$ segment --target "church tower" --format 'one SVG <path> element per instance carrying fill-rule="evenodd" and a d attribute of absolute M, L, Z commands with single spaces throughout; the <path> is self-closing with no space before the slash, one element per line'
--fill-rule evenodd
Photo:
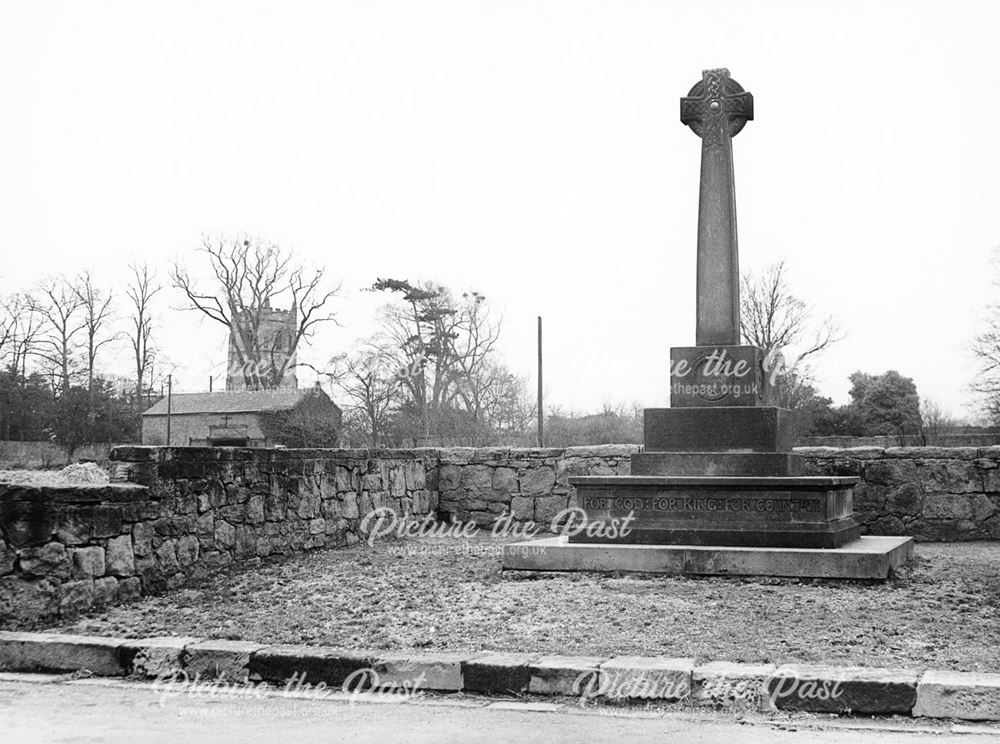
<path fill-rule="evenodd" d="M 246 381 L 260 381 L 259 388 L 297 389 L 297 380 L 295 372 L 295 339 L 297 328 L 297 313 L 295 308 L 288 310 L 272 309 L 266 299 L 259 311 L 259 321 L 256 337 L 257 347 L 260 351 L 258 363 L 242 361 L 255 356 L 240 353 L 237 329 L 246 343 L 250 343 L 254 317 L 258 312 L 251 309 L 233 319 L 234 328 L 230 332 L 226 391 L 238 391 L 252 389 Z M 283 366 L 285 370 L 284 375 L 277 379 Z"/>

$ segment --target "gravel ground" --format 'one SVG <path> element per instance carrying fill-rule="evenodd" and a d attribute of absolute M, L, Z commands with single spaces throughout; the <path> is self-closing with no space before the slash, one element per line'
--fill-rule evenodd
<path fill-rule="evenodd" d="M 799 662 L 911 667 L 1000 672 L 1000 543 L 918 544 L 916 559 L 886 584 L 761 579 L 612 576 L 578 574 L 500 577 L 498 552 L 503 541 L 484 535 L 468 541 L 417 539 L 319 551 L 214 578 L 203 585 L 117 607 L 57 626 L 60 632 L 131 636 L 174 634 L 275 643 L 321 644 L 385 649 L 534 651 L 576 655 L 654 654 L 747 662 Z"/>

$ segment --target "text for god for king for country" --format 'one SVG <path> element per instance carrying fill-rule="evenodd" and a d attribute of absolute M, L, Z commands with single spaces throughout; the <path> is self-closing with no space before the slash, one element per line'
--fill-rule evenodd
<path fill-rule="evenodd" d="M 820 504 L 817 500 L 800 499 L 692 497 L 585 497 L 583 507 L 587 510 L 614 510 L 698 512 L 820 512 Z"/>

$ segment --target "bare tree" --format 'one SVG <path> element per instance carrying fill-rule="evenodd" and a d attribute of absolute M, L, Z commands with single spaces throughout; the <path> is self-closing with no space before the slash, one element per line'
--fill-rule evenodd
<path fill-rule="evenodd" d="M 960 421 L 946 410 L 936 401 L 925 398 L 920 402 L 921 435 L 924 445 L 939 445 L 941 441 L 941 436 L 954 427 L 961 425 Z"/>
<path fill-rule="evenodd" d="M 27 373 L 27 360 L 36 353 L 43 320 L 37 308 L 37 303 L 28 293 L 16 293 L 2 302 L 3 324 L 3 343 L 0 352 L 7 368 L 14 374 L 18 374 L 23 378 Z"/>
<path fill-rule="evenodd" d="M 34 306 L 43 319 L 42 330 L 37 343 L 37 354 L 47 365 L 51 376 L 60 378 L 58 388 L 64 396 L 69 391 L 72 376 L 76 371 L 76 357 L 79 351 L 78 335 L 86 329 L 82 302 L 74 285 L 64 278 L 47 279 L 41 284 Z"/>
<path fill-rule="evenodd" d="M 245 237 L 215 239 L 203 239 L 202 252 L 207 255 L 217 285 L 211 290 L 201 289 L 190 276 L 186 268 L 175 262 L 171 274 L 174 285 L 184 292 L 191 307 L 227 328 L 248 390 L 276 387 L 293 364 L 295 353 L 304 339 L 310 338 L 317 324 L 336 320 L 335 314 L 326 308 L 327 303 L 339 294 L 340 286 L 327 290 L 322 289 L 324 269 L 309 270 L 293 263 L 292 254 L 276 245 Z M 272 304 L 280 305 L 285 301 L 296 320 L 290 337 L 270 346 L 261 342 L 260 328 Z"/>
<path fill-rule="evenodd" d="M 794 349 L 795 355 L 791 360 L 786 359 L 787 369 L 794 370 L 809 357 L 821 352 L 844 337 L 837 324 L 830 316 L 816 322 L 807 303 L 793 294 L 786 281 L 784 261 L 778 261 L 759 274 L 745 273 L 741 279 L 741 332 L 747 343 L 758 347 L 769 353 L 775 350 Z"/>
<path fill-rule="evenodd" d="M 979 361 L 979 369 L 972 385 L 972 390 L 980 396 L 984 413 L 992 423 L 1000 422 L 1000 304 L 993 304 L 988 307 L 983 331 L 976 336 L 973 342 L 972 351 Z M 1000 246 L 994 252 L 993 259 L 994 271 L 998 278 L 994 279 L 994 285 L 1000 285 Z"/>
<path fill-rule="evenodd" d="M 102 336 L 103 330 L 111 315 L 111 294 L 95 286 L 90 272 L 86 271 L 78 279 L 73 288 L 82 310 L 84 330 L 87 338 L 86 356 L 87 390 L 92 392 L 96 357 L 101 347 L 114 340 L 114 336 Z"/>
<path fill-rule="evenodd" d="M 131 305 L 131 311 L 127 335 L 132 349 L 135 366 L 135 397 L 137 409 L 141 409 L 141 401 L 145 390 L 144 383 L 147 377 L 152 377 L 152 366 L 156 351 L 152 339 L 153 326 L 151 305 L 154 296 L 163 288 L 155 279 L 155 274 L 146 263 L 139 265 L 131 265 L 132 278 L 126 289 Z"/>
<path fill-rule="evenodd" d="M 368 444 L 373 447 L 388 445 L 387 437 L 390 413 L 399 402 L 402 380 L 399 367 L 383 339 L 374 336 L 357 351 L 338 355 L 331 360 L 329 371 L 324 372 L 353 405 L 363 426 Z"/>
<path fill-rule="evenodd" d="M 812 389 L 813 377 L 807 363 L 833 344 L 843 339 L 844 335 L 832 316 L 816 320 L 809 305 L 791 292 L 786 279 L 784 261 L 779 261 L 758 274 L 747 272 L 741 278 L 741 332 L 745 343 L 761 348 L 765 351 L 767 371 L 776 387 L 777 404 L 792 407 L 801 403 L 800 399 Z"/>

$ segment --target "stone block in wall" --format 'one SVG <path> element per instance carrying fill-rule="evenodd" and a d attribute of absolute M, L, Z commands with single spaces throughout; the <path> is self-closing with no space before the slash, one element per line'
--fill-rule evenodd
<path fill-rule="evenodd" d="M 1000 493 L 1000 469 L 986 469 L 980 468 L 979 470 L 983 483 L 983 490 L 989 493 Z"/>
<path fill-rule="evenodd" d="M 80 548 L 71 548 L 69 552 L 72 563 L 72 578 L 77 579 L 102 577 L 105 573 L 105 550 L 98 546 Z"/>
<path fill-rule="evenodd" d="M 178 514 L 193 515 L 198 513 L 198 497 L 192 493 L 188 493 L 177 495 L 171 506 L 172 510 Z"/>
<path fill-rule="evenodd" d="M 980 450 L 974 447 L 939 447 L 929 446 L 927 447 L 891 447 L 884 450 L 884 458 L 904 458 L 921 460 L 932 459 L 957 460 L 973 460 L 980 456 Z"/>
<path fill-rule="evenodd" d="M 335 487 L 338 492 L 342 492 L 355 490 L 354 486 L 355 484 L 352 472 L 349 468 L 337 465 L 333 469 L 332 473 Z"/>
<path fill-rule="evenodd" d="M 363 514 L 366 514 L 374 510 L 374 506 L 371 493 L 367 491 L 362 491 L 358 498 L 359 511 Z"/>
<path fill-rule="evenodd" d="M 973 520 L 978 523 L 984 522 L 996 516 L 1000 510 L 1000 506 L 991 499 L 988 495 L 981 493 L 970 494 L 970 501 L 972 508 L 973 516 Z"/>
<path fill-rule="evenodd" d="M 168 537 L 175 538 L 195 532 L 197 522 L 197 518 L 192 515 L 186 515 L 184 516 L 162 517 L 151 522 L 155 534 L 164 537 Z"/>
<path fill-rule="evenodd" d="M 40 547 L 23 549 L 19 551 L 18 564 L 25 575 L 31 577 L 43 577 L 64 580 L 69 578 L 72 572 L 72 564 L 65 546 L 57 542 L 52 542 Z"/>
<path fill-rule="evenodd" d="M 430 501 L 428 491 L 424 490 L 417 490 L 413 492 L 412 501 L 412 509 L 414 514 L 418 516 L 422 516 L 430 512 Z"/>
<path fill-rule="evenodd" d="M 87 509 L 89 521 L 91 525 L 90 539 L 98 539 L 111 537 L 121 534 L 123 523 L 123 515 L 121 507 L 117 505 L 99 505 Z"/>
<path fill-rule="evenodd" d="M 133 525 L 132 530 L 134 549 L 134 555 L 147 556 L 151 554 L 153 549 L 152 545 L 152 541 L 154 534 L 154 530 L 151 523 L 147 522 L 140 522 Z"/>
<path fill-rule="evenodd" d="M 865 483 L 889 486 L 915 482 L 918 478 L 916 461 L 903 459 L 892 459 L 890 460 L 878 460 L 866 462 L 863 469 L 863 475 Z"/>
<path fill-rule="evenodd" d="M 369 493 L 373 509 L 379 509 L 387 507 L 389 504 L 389 497 L 387 492 L 381 491 Z"/>
<path fill-rule="evenodd" d="M 881 513 L 884 509 L 887 492 L 886 487 L 863 482 L 854 487 L 853 498 L 854 507 L 856 512 L 868 512 Z"/>
<path fill-rule="evenodd" d="M 107 543 L 105 551 L 106 574 L 121 577 L 131 576 L 135 574 L 135 565 L 132 541 L 129 535 L 123 535 L 110 539 Z"/>
<path fill-rule="evenodd" d="M 862 532 L 865 534 L 894 536 L 895 535 L 909 535 L 910 531 L 901 518 L 895 515 L 877 515 L 872 515 L 871 520 L 866 522 L 863 526 Z"/>
<path fill-rule="evenodd" d="M 141 585 L 144 594 L 156 594 L 165 591 L 167 586 L 166 581 L 166 577 L 157 564 L 155 557 L 149 556 L 145 557 L 137 558 L 135 562 L 135 569 L 138 576 L 141 580 Z"/>
<path fill-rule="evenodd" d="M 958 520 L 971 520 L 973 516 L 973 508 L 970 497 L 963 494 L 939 493 L 931 493 L 924 497 L 922 515 L 925 519 Z"/>
<path fill-rule="evenodd" d="M 83 580 L 64 582 L 59 589 L 59 609 L 60 615 L 71 615 L 86 611 L 94 605 L 94 579 L 81 579 Z"/>
<path fill-rule="evenodd" d="M 340 496 L 341 502 L 341 516 L 348 519 L 359 518 L 358 499 L 357 494 L 353 492 L 345 492 Z"/>
<path fill-rule="evenodd" d="M 31 623 L 37 620 L 55 617 L 58 613 L 59 604 L 58 591 L 58 584 L 47 579 L 27 580 L 20 576 L 10 575 L 0 578 L 0 624 L 21 625 Z"/>
<path fill-rule="evenodd" d="M 91 519 L 91 510 L 84 507 L 68 506 L 59 510 L 56 531 L 59 541 L 70 546 L 86 544 L 93 537 L 93 527 Z"/>
<path fill-rule="evenodd" d="M 920 460 L 918 478 L 927 485 L 928 490 L 937 490 L 952 493 L 966 493 L 982 491 L 984 486 L 982 477 L 979 470 L 969 461 L 939 460 Z"/>
<path fill-rule="evenodd" d="M 179 565 L 183 568 L 189 567 L 196 562 L 199 556 L 200 549 L 200 545 L 197 537 L 193 535 L 187 535 L 178 539 L 175 548 L 175 552 Z"/>
<path fill-rule="evenodd" d="M 260 524 L 264 522 L 265 518 L 264 501 L 264 497 L 259 494 L 255 494 L 246 502 L 245 513 L 245 521 L 249 524 Z"/>
<path fill-rule="evenodd" d="M 247 559 L 256 556 L 256 544 L 257 536 L 251 528 L 244 526 L 237 526 L 235 532 L 234 557 L 237 559 Z"/>
<path fill-rule="evenodd" d="M 4 542 L 6 541 L 0 540 L 0 576 L 14 572 L 14 565 L 17 558 L 17 553 Z"/>
<path fill-rule="evenodd" d="M 535 520 L 542 529 L 549 530 L 553 519 L 561 512 L 567 508 L 569 502 L 569 498 L 566 494 L 541 497 L 535 499 Z"/>
<path fill-rule="evenodd" d="M 214 535 L 214 526 L 215 522 L 214 515 L 210 512 L 208 512 L 199 516 L 196 522 L 196 533 L 199 537 L 206 538 L 212 538 Z"/>
<path fill-rule="evenodd" d="M 492 489 L 497 492 L 510 494 L 515 493 L 519 490 L 517 475 L 517 471 L 512 468 L 506 467 L 498 467 L 493 470 L 492 479 Z"/>
<path fill-rule="evenodd" d="M 467 493 L 470 497 L 492 503 L 508 504 L 512 495 L 510 491 L 504 490 L 496 490 L 490 489 L 488 490 Z"/>
<path fill-rule="evenodd" d="M 180 569 L 180 565 L 177 559 L 176 550 L 176 542 L 172 539 L 167 539 L 154 551 L 154 555 L 156 563 L 161 572 L 167 575 L 174 573 Z"/>
<path fill-rule="evenodd" d="M 899 515 L 903 514 L 916 516 L 921 513 L 922 509 L 924 494 L 922 487 L 917 482 L 909 482 L 887 491 L 884 509 L 888 512 Z"/>
<path fill-rule="evenodd" d="M 105 606 L 113 604 L 118 601 L 119 595 L 118 580 L 111 576 L 94 579 L 94 606 Z"/>
<path fill-rule="evenodd" d="M 210 551 L 202 554 L 202 563 L 210 572 L 215 573 L 225 569 L 232 565 L 232 558 L 230 554 L 226 552 L 214 551 Z"/>
<path fill-rule="evenodd" d="M 303 484 L 303 488 L 300 491 L 300 500 L 297 507 L 296 512 L 299 517 L 303 519 L 310 519 L 318 516 L 320 508 L 321 498 L 321 493 L 314 483 Z"/>
<path fill-rule="evenodd" d="M 534 521 L 534 507 L 535 501 L 533 498 L 522 496 L 512 496 L 510 506 L 510 512 L 514 519 L 521 521 Z"/>
<path fill-rule="evenodd" d="M 544 466 L 543 467 L 529 468 L 519 477 L 521 494 L 532 496 L 541 496 L 549 494 L 554 486 L 556 481 L 554 468 Z"/>
<path fill-rule="evenodd" d="M 493 468 L 486 465 L 469 465 L 462 470 L 461 479 L 461 487 L 466 490 L 476 492 L 486 491 L 492 489 L 493 477 Z"/>
<path fill-rule="evenodd" d="M 452 491 L 461 488 L 463 467 L 453 464 L 443 464 L 439 466 L 437 476 L 438 486 L 438 490 L 442 492 L 447 491 Z"/>
<path fill-rule="evenodd" d="M 340 497 L 334 496 L 330 498 L 324 498 L 321 504 L 320 511 L 320 516 L 324 519 L 335 519 L 341 517 L 342 503 Z"/>
<path fill-rule="evenodd" d="M 403 467 L 401 463 L 392 463 L 388 468 L 386 480 L 389 492 L 395 496 L 400 497 L 406 493 L 405 475 L 403 471 Z"/>
<path fill-rule="evenodd" d="M 118 580 L 118 600 L 121 602 L 128 602 L 133 601 L 141 597 L 142 593 L 142 587 L 141 580 L 137 577 L 129 577 Z"/>
<path fill-rule="evenodd" d="M 50 540 L 57 527 L 57 515 L 51 505 L 35 501 L 20 501 L 15 498 L 13 489 L 5 488 L 0 484 L 0 521 L 4 526 L 7 541 L 13 548 L 18 548 L 42 545 Z"/>
<path fill-rule="evenodd" d="M 286 518 L 287 509 L 286 508 L 287 504 L 285 495 L 281 493 L 276 493 L 273 487 L 270 492 L 265 496 L 264 505 L 264 512 L 265 520 L 270 521 L 280 521 Z"/>
<path fill-rule="evenodd" d="M 361 490 L 377 491 L 383 489 L 383 482 L 381 472 L 369 472 L 361 475 Z"/>
<path fill-rule="evenodd" d="M 403 469 L 405 487 L 409 492 L 426 488 L 426 471 L 424 462 L 419 460 L 404 462 Z"/>

